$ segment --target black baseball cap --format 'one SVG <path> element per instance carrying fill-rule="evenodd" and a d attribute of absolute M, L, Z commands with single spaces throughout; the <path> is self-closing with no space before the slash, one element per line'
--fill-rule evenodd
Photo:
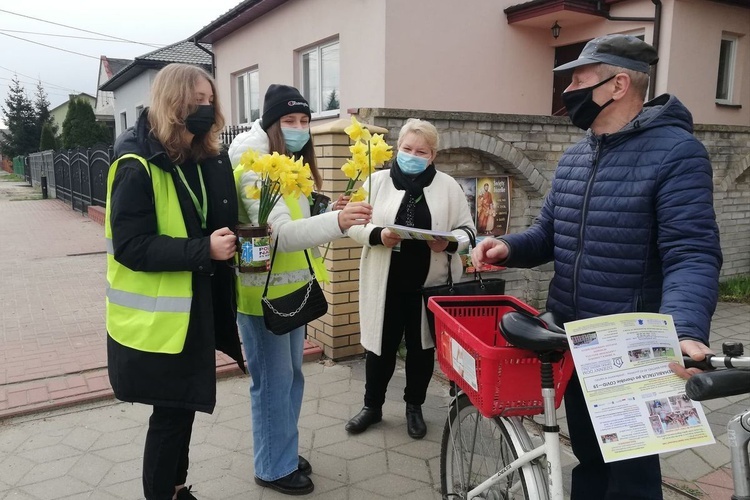
<path fill-rule="evenodd" d="M 571 70 L 580 66 L 592 64 L 604 64 L 626 68 L 631 70 L 645 73 L 649 73 L 649 66 L 655 64 L 658 60 L 656 49 L 651 45 L 631 35 L 611 34 L 593 39 L 587 43 L 577 59 L 557 67 L 553 71 L 557 72 Z"/>

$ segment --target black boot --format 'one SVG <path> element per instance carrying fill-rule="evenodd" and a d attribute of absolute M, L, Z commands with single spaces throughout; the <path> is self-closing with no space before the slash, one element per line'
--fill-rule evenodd
<path fill-rule="evenodd" d="M 360 412 L 349 420 L 345 427 L 346 431 L 352 434 L 357 434 L 365 431 L 369 426 L 382 420 L 382 409 L 375 409 L 364 406 Z"/>
<path fill-rule="evenodd" d="M 298 456 L 298 471 L 307 476 L 311 475 L 312 471 L 312 469 L 311 465 L 308 460 L 301 456 Z"/>
<path fill-rule="evenodd" d="M 412 404 L 406 403 L 406 411 L 407 431 L 409 436 L 415 439 L 422 439 L 426 434 L 427 429 L 422 414 L 421 405 Z"/>
<path fill-rule="evenodd" d="M 273 489 L 281 493 L 288 495 L 304 495 L 310 493 L 314 490 L 314 485 L 310 478 L 306 476 L 299 471 L 294 471 L 288 475 L 274 481 L 266 481 L 261 479 L 256 476 L 255 479 L 256 484 Z"/>

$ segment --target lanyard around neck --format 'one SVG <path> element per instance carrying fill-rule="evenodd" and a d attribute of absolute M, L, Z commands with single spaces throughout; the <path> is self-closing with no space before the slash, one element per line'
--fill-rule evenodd
<path fill-rule="evenodd" d="M 201 167 L 198 163 L 197 168 L 202 197 L 202 203 L 199 202 L 195 194 L 189 185 L 180 167 L 176 166 L 177 171 L 190 196 L 199 216 L 202 229 L 206 229 L 207 209 L 207 195 L 202 173 Z"/>

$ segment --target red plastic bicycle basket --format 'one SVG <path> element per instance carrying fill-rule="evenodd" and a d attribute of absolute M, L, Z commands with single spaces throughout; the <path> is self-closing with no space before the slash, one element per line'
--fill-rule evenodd
<path fill-rule="evenodd" d="M 435 316 L 436 347 L 440 369 L 467 394 L 474 405 L 485 417 L 531 415 L 543 413 L 543 401 L 541 393 L 541 363 L 534 352 L 510 346 L 499 332 L 499 320 L 508 311 L 521 311 L 537 315 L 538 311 L 512 296 L 498 296 L 436 296 L 429 299 L 428 306 Z M 555 406 L 559 407 L 567 384 L 573 372 L 574 366 L 570 352 L 566 352 L 561 361 L 553 363 L 555 387 Z"/>

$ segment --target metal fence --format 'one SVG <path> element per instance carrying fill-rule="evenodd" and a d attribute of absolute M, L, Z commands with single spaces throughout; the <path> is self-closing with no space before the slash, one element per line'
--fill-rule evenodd
<path fill-rule="evenodd" d="M 249 131 L 251 127 L 250 125 L 233 125 L 229 126 L 226 126 L 220 134 L 221 142 L 227 147 L 231 144 L 232 140 L 238 135 L 243 132 Z"/>
<path fill-rule="evenodd" d="M 31 183 L 32 186 L 40 186 L 43 175 L 47 179 L 48 193 L 50 197 L 56 197 L 55 174 L 53 160 L 55 151 L 49 150 L 47 151 L 30 154 L 27 158 L 27 162 L 29 166 Z"/>
<path fill-rule="evenodd" d="M 25 176 L 24 161 L 24 156 L 17 156 L 12 159 L 13 169 L 13 173 L 20 176 Z"/>
<path fill-rule="evenodd" d="M 19 156 L 13 159 L 14 172 L 25 177 L 32 186 L 40 186 L 42 175 L 47 178 L 49 196 L 69 202 L 73 209 L 85 213 L 90 205 L 106 207 L 106 185 L 109 166 L 114 159 L 112 146 L 96 146 L 88 149 L 76 149 L 57 151 L 52 150 L 31 154 L 26 157 Z M 220 134 L 221 141 L 227 147 L 238 134 L 250 130 L 250 126 L 244 125 L 238 126 L 226 126 Z"/>
<path fill-rule="evenodd" d="M 47 177 L 48 190 L 50 195 L 69 203 L 73 209 L 85 213 L 90 205 L 105 206 L 106 202 L 106 184 L 108 171 L 113 155 L 111 146 L 96 146 L 92 148 L 85 148 L 57 151 L 46 151 L 29 155 L 27 159 L 29 166 L 27 176 L 32 185 L 38 185 L 41 181 L 42 174 Z"/>

